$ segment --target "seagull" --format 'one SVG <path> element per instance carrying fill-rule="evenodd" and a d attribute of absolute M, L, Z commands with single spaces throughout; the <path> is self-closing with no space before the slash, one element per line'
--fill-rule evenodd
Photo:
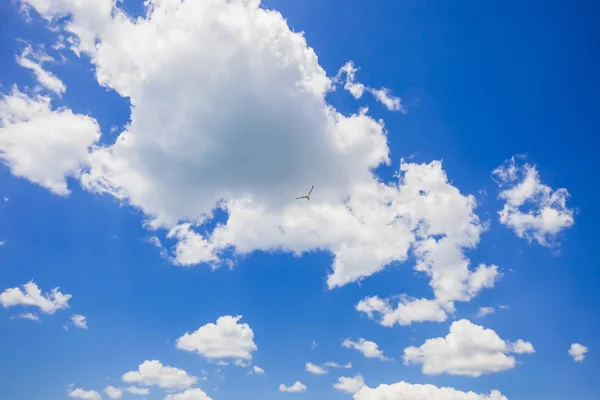
<path fill-rule="evenodd" d="M 313 185 L 307 194 L 296 198 L 296 200 L 305 198 L 306 199 L 310 201 L 310 196 L 314 188 L 314 185 Z"/>

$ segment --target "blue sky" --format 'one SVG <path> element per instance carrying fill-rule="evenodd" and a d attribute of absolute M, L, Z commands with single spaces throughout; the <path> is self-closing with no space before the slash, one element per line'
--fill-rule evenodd
<path fill-rule="evenodd" d="M 600 273 L 595 260 L 598 222 L 595 153 L 598 127 L 594 15 L 600 10 L 592 1 L 571 5 L 560 2 L 405 2 L 315 1 L 263 1 L 261 7 L 281 12 L 285 21 L 241 2 L 207 1 L 211 8 L 184 1 L 187 13 L 166 12 L 165 21 L 145 21 L 141 1 L 123 1 L 118 8 L 137 20 L 128 25 L 102 10 L 107 1 L 49 1 L 4 2 L 0 6 L 0 199 L 0 306 L 0 399 L 111 398 L 104 388 L 149 388 L 149 395 L 121 394 L 125 398 L 184 400 L 257 398 L 382 399 L 382 384 L 428 384 L 486 396 L 495 389 L 508 399 L 593 399 L 592 378 L 600 373 L 597 352 L 600 342 Z M 382 308 L 370 315 L 356 309 L 365 298 L 389 299 L 402 293 L 425 301 L 438 312 L 384 327 Z M 201 379 L 193 385 L 165 388 L 146 380 L 127 381 L 123 375 L 154 359 Z M 51 314 L 6 291 L 32 281 L 46 294 L 56 287 L 73 297 Z M 475 367 L 467 349 L 421 347 L 428 339 L 447 337 L 453 321 L 467 320 L 463 341 L 483 343 L 473 352 L 487 361 Z M 256 351 L 247 351 L 248 336 L 235 340 L 202 328 L 224 316 L 240 316 L 233 338 L 248 324 Z M 401 188 L 424 191 L 442 204 L 422 210 L 418 198 L 396 193 L 401 158 L 407 168 Z M 342 341 L 373 340 L 390 360 L 368 358 Z M 25 58 L 63 82 L 64 92 L 20 65 L 17 58 Z M 339 378 L 360 375 L 367 386 L 353 394 L 334 389 Z M 351 369 L 330 368 L 319 376 L 305 371 L 307 361 L 321 366 L 328 361 L 353 364 Z M 417 250 L 445 236 L 451 244 L 432 259 Z M 476 287 L 456 274 L 472 276 L 479 263 L 488 265 L 486 283 Z M 176 347 L 176 339 L 198 330 L 193 352 Z M 468 270 L 448 270 L 455 247 L 469 264 Z M 387 87 L 387 101 L 400 100 L 398 110 L 390 109 L 373 94 Z M 588 348 L 580 362 L 567 353 L 574 342 Z M 307 391 L 284 394 L 278 387 L 300 381 Z M 462 360 L 480 374 L 458 373 L 451 360 Z M 23 117 L 21 98 L 42 106 L 51 100 L 46 112 L 31 106 Z M 420 347 L 420 361 L 404 362 L 409 346 Z M 337 72 L 351 60 L 356 68 L 354 80 Z M 358 99 L 343 87 L 349 83 L 366 87 Z M 392 399 L 418 399 L 397 385 Z M 520 338 L 536 349 L 519 353 L 512 346 Z M 512 187 L 534 192 L 521 205 Z M 205 397 L 176 397 L 193 387 L 201 389 Z M 315 184 L 310 203 L 293 199 Z M 501 165 L 508 174 L 514 156 L 514 178 L 492 173 Z M 499 349 L 493 338 L 480 332 L 491 328 L 506 346 Z M 76 37 L 79 43 L 53 48 L 60 38 Z M 87 329 L 75 327 L 72 315 L 86 316 Z M 337 88 L 326 92 L 321 82 L 326 75 Z M 478 318 L 479 307 L 494 307 L 494 313 Z M 444 284 L 460 285 L 462 295 L 454 295 Z M 304 32 L 306 44 L 285 29 Z M 429 398 L 446 400 L 429 385 Z M 252 366 L 263 368 L 265 374 L 248 374 Z M 339 115 L 326 114 L 324 104 L 330 104 Z M 527 167 L 540 178 L 526 181 Z M 432 275 L 413 269 L 421 262 Z M 403 220 L 392 229 L 383 220 Z M 131 145 L 119 144 L 117 136 L 128 137 Z M 18 317 L 31 312 L 39 322 Z M 312 47 L 319 62 L 303 51 Z M 157 23 L 158 31 L 139 29 Z M 502 360 L 497 364 L 488 359 L 492 353 Z M 366 105 L 366 114 L 350 118 Z M 170 44 L 160 48 L 160 34 Z M 541 222 L 540 212 L 554 213 Z M 231 365 L 238 358 L 248 366 Z M 504 208 L 509 219 L 498 218 Z M 478 204 L 471 209 L 469 194 Z"/>

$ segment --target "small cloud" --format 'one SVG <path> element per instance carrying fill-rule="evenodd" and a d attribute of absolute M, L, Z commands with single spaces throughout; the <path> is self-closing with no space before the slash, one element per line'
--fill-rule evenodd
<path fill-rule="evenodd" d="M 283 384 L 280 384 L 279 389 L 280 392 L 287 392 L 292 393 L 301 392 L 305 392 L 307 391 L 307 387 L 305 385 L 298 381 L 297 381 L 291 386 L 287 386 Z"/>
<path fill-rule="evenodd" d="M 85 316 L 77 314 L 73 314 L 71 318 L 72 324 L 81 329 L 88 329 L 86 318 Z"/>
<path fill-rule="evenodd" d="M 308 361 L 305 365 L 305 370 L 310 373 L 314 375 L 323 375 L 328 373 L 329 372 L 325 369 L 319 366 L 309 362 Z"/>
<path fill-rule="evenodd" d="M 492 307 L 480 307 L 477 313 L 477 317 L 481 318 L 487 316 L 485 315 L 493 314 L 495 311 L 496 310 Z"/>
<path fill-rule="evenodd" d="M 261 368 L 257 366 L 253 366 L 253 370 L 256 374 L 260 375 L 264 374 L 265 371 Z"/>
<path fill-rule="evenodd" d="M 317 346 L 317 345 L 316 341 L 313 341 L 311 346 L 311 350 L 314 350 Z"/>
<path fill-rule="evenodd" d="M 27 313 L 23 314 L 20 314 L 19 317 L 20 318 L 29 320 L 34 321 L 40 321 L 39 316 L 36 315 L 32 313 Z"/>
<path fill-rule="evenodd" d="M 585 354 L 589 351 L 587 347 L 577 343 L 573 343 L 570 348 L 568 352 L 573 358 L 576 362 L 583 362 L 585 358 Z"/>

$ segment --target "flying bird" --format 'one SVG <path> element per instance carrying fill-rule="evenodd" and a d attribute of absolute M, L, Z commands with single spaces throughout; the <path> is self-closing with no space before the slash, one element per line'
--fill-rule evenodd
<path fill-rule="evenodd" d="M 305 198 L 306 199 L 310 201 L 310 196 L 314 188 L 314 185 L 313 185 L 307 194 L 296 198 L 296 200 Z"/>

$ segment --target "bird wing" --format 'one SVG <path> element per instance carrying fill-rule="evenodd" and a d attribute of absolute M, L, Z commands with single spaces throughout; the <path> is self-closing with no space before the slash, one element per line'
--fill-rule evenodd
<path fill-rule="evenodd" d="M 313 185 L 307 195 L 307 197 L 308 195 L 309 197 L 312 192 L 314 188 L 314 185 Z"/>
<path fill-rule="evenodd" d="M 297 199 L 301 199 L 306 197 L 304 196 L 300 196 L 300 197 L 295 198 Z"/>

